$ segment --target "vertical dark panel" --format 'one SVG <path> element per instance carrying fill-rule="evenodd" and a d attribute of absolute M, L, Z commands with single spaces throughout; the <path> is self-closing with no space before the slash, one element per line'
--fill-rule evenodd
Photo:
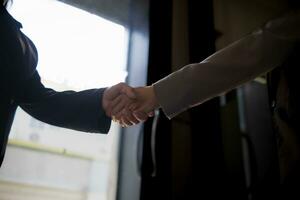
<path fill-rule="evenodd" d="M 151 151 L 151 140 L 152 120 L 150 120 L 145 123 L 144 136 L 144 144 L 142 172 L 142 181 L 141 200 L 157 200 L 161 199 L 166 200 L 171 199 L 171 122 L 163 114 L 159 116 L 156 132 L 155 146 L 156 162 L 156 166 L 153 166 Z M 172 0 L 166 0 L 162 1 L 150 1 L 150 30 L 149 28 L 150 36 L 149 51 L 148 84 L 150 84 L 171 73 L 171 40 L 172 4 Z M 153 168 L 156 167 L 156 175 L 152 177 Z"/>
<path fill-rule="evenodd" d="M 224 159 L 222 149 L 221 127 L 220 120 L 220 111 L 218 98 L 215 98 L 188 111 L 191 117 L 192 139 L 192 175 L 190 179 L 189 192 L 188 190 L 187 195 L 191 195 L 186 199 L 192 199 L 192 196 L 202 197 L 207 199 L 224 198 L 226 190 L 224 182 L 224 165 Z M 213 20 L 213 2 L 209 0 L 205 0 L 201 1 L 197 0 L 189 0 L 189 34 L 190 56 L 190 63 L 199 62 L 215 52 L 215 35 Z"/>

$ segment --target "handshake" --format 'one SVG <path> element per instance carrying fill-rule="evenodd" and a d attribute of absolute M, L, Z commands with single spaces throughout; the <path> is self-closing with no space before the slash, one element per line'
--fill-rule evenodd
<path fill-rule="evenodd" d="M 118 122 L 122 127 L 126 127 L 130 126 L 146 121 L 148 117 L 152 117 L 155 109 L 159 108 L 158 102 L 154 92 L 153 86 L 149 86 L 133 88 L 124 83 L 120 83 L 111 87 L 105 89 L 102 99 L 102 106 L 107 116 L 111 117 L 113 121 Z"/>

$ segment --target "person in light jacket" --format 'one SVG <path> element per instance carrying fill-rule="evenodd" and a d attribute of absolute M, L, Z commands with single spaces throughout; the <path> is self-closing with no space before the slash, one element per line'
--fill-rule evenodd
<path fill-rule="evenodd" d="M 290 184 L 294 186 L 300 185 L 300 107 L 300 100 L 299 75 L 298 71 L 300 64 L 300 13 L 298 9 L 294 9 L 288 13 L 269 21 L 264 26 L 222 49 L 213 54 L 201 62 L 187 65 L 149 86 L 133 88 L 137 98 L 129 106 L 121 108 L 114 105 L 111 113 L 117 121 L 127 125 L 132 125 L 134 117 L 138 117 L 141 113 L 146 114 L 160 107 L 167 117 L 171 119 L 180 113 L 188 109 L 198 105 L 210 99 L 223 94 L 248 82 L 259 76 L 268 74 L 270 87 L 270 93 L 272 112 L 275 130 L 278 136 L 279 163 L 280 167 L 281 181 L 288 189 Z"/>

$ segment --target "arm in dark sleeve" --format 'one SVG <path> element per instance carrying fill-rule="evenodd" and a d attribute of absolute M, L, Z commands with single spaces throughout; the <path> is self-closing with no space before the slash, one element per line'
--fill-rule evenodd
<path fill-rule="evenodd" d="M 88 132 L 96 132 L 107 133 L 110 127 L 111 119 L 106 116 L 101 105 L 102 105 L 102 96 L 105 89 L 94 89 L 77 92 L 72 91 L 58 92 L 44 87 L 40 80 L 39 74 L 36 70 L 36 62 L 34 62 L 34 54 L 30 54 L 30 48 L 26 47 L 27 41 L 20 31 L 10 20 L 0 20 L 0 31 L 1 35 L 0 40 L 0 75 L 1 73 L 0 84 L 1 88 L 4 88 L 4 93 L 11 98 L 28 113 L 34 117 L 46 123 L 66 128 Z"/>
<path fill-rule="evenodd" d="M 40 82 L 40 78 L 38 72 L 36 71 L 31 78 L 26 81 L 26 83 L 21 86 L 16 94 L 15 99 L 16 103 L 24 110 L 32 116 L 39 120 L 52 125 L 76 130 L 80 131 L 100 133 L 107 133 L 110 127 L 111 119 L 107 117 L 101 105 L 104 89 L 93 89 L 76 92 L 72 91 L 56 92 L 55 90 L 47 88 Z"/>

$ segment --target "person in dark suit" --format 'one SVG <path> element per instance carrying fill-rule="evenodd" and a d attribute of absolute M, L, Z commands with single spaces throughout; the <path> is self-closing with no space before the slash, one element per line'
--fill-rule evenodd
<path fill-rule="evenodd" d="M 38 53 L 36 48 L 32 41 L 24 34 L 20 30 L 23 26 L 9 14 L 6 9 L 8 2 L 7 0 L 0 0 L 0 166 L 2 164 L 9 134 L 16 109 L 19 105 L 25 111 L 37 119 L 49 124 L 57 126 L 86 132 L 101 133 L 106 133 L 110 130 L 111 118 L 107 111 L 110 109 L 111 101 L 122 92 L 132 96 L 128 87 L 123 83 L 107 88 L 91 89 L 78 92 L 70 91 L 58 92 L 52 89 L 46 87 L 41 83 L 41 79 L 37 70 Z M 125 105 L 127 100 L 121 100 Z"/>

